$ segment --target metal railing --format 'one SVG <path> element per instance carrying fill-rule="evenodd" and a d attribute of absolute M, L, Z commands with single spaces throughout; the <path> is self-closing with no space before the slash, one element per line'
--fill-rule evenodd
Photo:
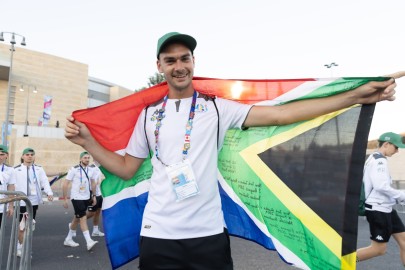
<path fill-rule="evenodd" d="M 14 203 L 14 212 L 12 216 L 11 227 L 11 233 L 9 242 L 9 246 L 6 270 L 16 270 L 17 268 L 20 270 L 31 270 L 31 252 L 32 246 L 33 224 L 33 208 L 31 202 L 24 193 L 20 192 L 4 191 L 0 191 L 0 194 L 8 196 L 0 199 L 0 207 L 3 207 L 3 214 L 0 232 L 0 269 L 3 265 L 3 252 L 6 242 L 6 219 L 7 207 L 9 203 Z M 21 200 L 25 202 L 28 215 L 25 225 L 24 241 L 22 245 L 21 257 L 19 263 L 19 267 L 18 267 L 17 250 L 18 235 L 19 231 L 20 203 Z"/>

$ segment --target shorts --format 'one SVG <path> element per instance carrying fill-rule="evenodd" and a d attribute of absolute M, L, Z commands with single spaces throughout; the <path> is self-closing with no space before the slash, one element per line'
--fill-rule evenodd
<path fill-rule="evenodd" d="M 97 210 L 102 208 L 103 198 L 101 195 L 100 196 L 96 196 L 96 205 L 93 206 L 91 205 L 88 206 L 88 211 L 91 212 L 96 212 Z"/>
<path fill-rule="evenodd" d="M 20 206 L 20 212 L 19 221 L 21 221 L 23 217 L 23 215 L 26 211 L 27 212 L 26 206 Z M 38 209 L 38 205 L 33 205 L 33 219 L 36 219 L 36 214 Z"/>
<path fill-rule="evenodd" d="M 200 270 L 206 269 L 229 270 L 233 269 L 233 261 L 231 255 L 230 240 L 226 228 L 223 233 L 211 236 L 187 239 L 162 239 L 147 237 L 141 237 L 140 246 L 139 270 L 164 269 L 177 269 Z"/>
<path fill-rule="evenodd" d="M 366 215 L 370 230 L 370 239 L 377 242 L 384 243 L 388 242 L 392 234 L 405 232 L 405 227 L 398 215 L 395 209 L 391 213 L 387 213 L 376 211 L 370 211 L 366 210 Z"/>
<path fill-rule="evenodd" d="M 89 201 L 87 200 L 77 200 L 73 199 L 71 200 L 74 210 L 74 214 L 76 218 L 81 218 L 84 216 L 86 216 L 87 207 L 89 206 Z"/>

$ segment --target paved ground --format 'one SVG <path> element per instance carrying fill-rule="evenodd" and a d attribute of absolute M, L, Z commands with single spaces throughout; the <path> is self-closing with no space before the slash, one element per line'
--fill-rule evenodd
<path fill-rule="evenodd" d="M 60 201 L 52 202 L 40 206 L 37 218 L 37 224 L 33 241 L 33 247 L 32 270 L 93 270 L 111 269 L 107 251 L 105 245 L 104 238 L 94 238 L 100 241 L 92 252 L 88 252 L 82 235 L 79 231 L 76 239 L 80 246 L 76 248 L 63 247 L 63 241 L 67 231 L 67 225 L 73 215 L 71 206 L 66 212 Z M 286 264 L 279 258 L 276 252 L 269 251 L 254 243 L 239 238 L 231 237 L 232 252 L 234 260 L 235 270 L 284 270 L 297 269 Z M 388 251 L 386 255 L 369 261 L 360 263 L 357 269 L 362 270 L 371 270 L 375 269 L 394 270 L 401 269 L 398 247 L 393 240 L 389 245 Z M 369 244 L 368 235 L 368 224 L 363 218 L 359 218 L 359 229 L 358 246 L 365 246 Z M 136 260 L 118 269 L 121 270 L 137 269 L 138 261 Z M 404 219 L 405 214 L 399 214 Z M 4 265 L 0 269 L 5 269 Z"/>

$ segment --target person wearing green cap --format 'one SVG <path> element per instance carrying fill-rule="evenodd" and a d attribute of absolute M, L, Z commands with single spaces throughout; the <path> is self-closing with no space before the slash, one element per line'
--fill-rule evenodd
<path fill-rule="evenodd" d="M 49 201 L 53 201 L 53 193 L 51 188 L 49 182 L 48 178 L 42 166 L 35 164 L 35 153 L 34 149 L 30 148 L 25 148 L 22 153 L 21 159 L 22 163 L 14 168 L 16 173 L 16 191 L 20 191 L 27 195 L 28 199 L 31 201 L 33 208 L 33 223 L 36 224 L 36 216 L 39 204 L 43 204 L 42 194 L 42 190 L 46 194 Z M 19 232 L 17 250 L 17 256 L 21 256 L 21 251 L 22 245 L 24 238 L 24 233 L 25 229 L 20 228 Z M 21 200 L 20 205 L 20 221 L 27 216 L 26 206 L 25 202 Z"/>
<path fill-rule="evenodd" d="M 148 199 L 143 215 L 141 230 L 139 269 L 164 269 L 168 264 L 173 269 L 233 269 L 233 265 L 228 234 L 222 211 L 221 202 L 217 180 L 217 155 L 228 129 L 241 129 L 260 126 L 283 125 L 309 119 L 357 104 L 369 104 L 384 100 L 394 100 L 395 79 L 379 82 L 371 82 L 348 92 L 320 99 L 308 99 L 277 106 L 252 106 L 220 98 L 209 97 L 196 92 L 192 83 L 194 74 L 196 41 L 192 36 L 176 32 L 171 32 L 162 36 L 157 42 L 156 61 L 158 71 L 164 75 L 168 86 L 168 93 L 161 101 L 151 105 L 142 112 L 123 156 L 103 148 L 94 138 L 85 125 L 68 115 L 65 130 L 65 137 L 84 148 L 107 170 L 123 179 L 129 179 L 136 173 L 151 150 L 154 152 L 151 160 L 153 168 L 150 184 Z M 395 77 L 404 76 L 402 72 Z"/>
<path fill-rule="evenodd" d="M 378 140 L 378 147 L 377 151 L 370 155 L 365 163 L 363 178 L 365 197 L 366 195 L 365 210 L 368 223 L 369 223 L 371 244 L 368 247 L 357 249 L 357 260 L 362 261 L 385 254 L 387 248 L 387 244 L 391 236 L 396 240 L 400 249 L 400 257 L 403 265 L 405 266 L 405 227 L 401 219 L 393 207 L 396 203 L 405 204 L 405 192 L 392 188 L 392 179 L 389 172 L 387 157 L 390 157 L 399 152 L 399 148 L 405 148 L 402 136 L 392 132 L 388 132 L 381 135 Z"/>
<path fill-rule="evenodd" d="M 89 166 L 90 158 L 89 152 L 85 151 L 80 154 L 79 164 L 73 167 L 69 170 L 63 185 L 63 194 L 64 200 L 63 204 L 64 208 L 68 209 L 68 191 L 70 188 L 70 197 L 74 210 L 74 216 L 72 221 L 69 225 L 69 231 L 64 241 L 64 245 L 70 247 L 77 247 L 80 245 L 72 239 L 76 236 L 76 228 L 79 223 L 87 245 L 87 250 L 91 251 L 98 242 L 93 240 L 90 235 L 87 222 L 86 212 L 90 204 L 89 200 L 91 201 L 91 205 L 95 205 L 97 201 L 96 200 L 95 190 L 97 174 L 93 167 Z"/>
<path fill-rule="evenodd" d="M 15 191 L 16 175 L 13 167 L 8 165 L 6 163 L 8 156 L 8 148 L 4 145 L 0 145 L 0 191 Z M 0 205 L 0 228 L 2 223 L 3 215 L 4 210 L 6 210 L 7 216 L 11 217 L 14 211 L 14 204 L 10 203 L 5 205 Z M 0 199 L 5 197 L 5 195 L 1 194 L 0 195 Z"/>

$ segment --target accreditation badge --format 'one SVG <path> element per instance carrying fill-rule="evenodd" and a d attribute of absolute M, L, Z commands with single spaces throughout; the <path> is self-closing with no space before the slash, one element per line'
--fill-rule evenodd
<path fill-rule="evenodd" d="M 37 195 L 37 191 L 35 183 L 30 183 L 29 186 L 30 191 L 30 195 Z"/>
<path fill-rule="evenodd" d="M 86 193 L 86 184 L 85 183 L 81 183 L 79 186 L 79 193 L 81 194 Z"/>
<path fill-rule="evenodd" d="M 190 161 L 186 159 L 180 162 L 166 167 L 166 172 L 170 181 L 171 181 L 174 191 L 176 195 L 176 201 L 181 201 L 185 199 L 196 195 L 200 192 L 192 169 Z"/>

